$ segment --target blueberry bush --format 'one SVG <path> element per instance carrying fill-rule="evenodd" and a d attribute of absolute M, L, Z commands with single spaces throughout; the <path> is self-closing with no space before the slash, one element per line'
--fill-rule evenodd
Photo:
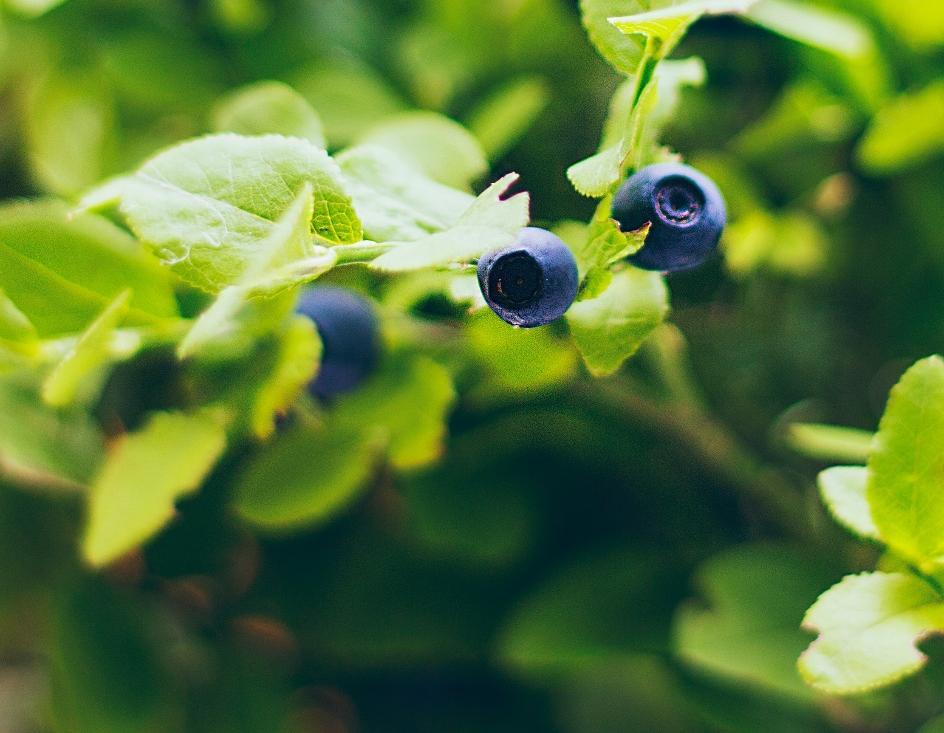
<path fill-rule="evenodd" d="M 237 732 L 242 733 L 534 732 L 936 733 L 944 724 L 944 496 L 944 359 L 944 120 L 944 5 L 920 0 L 0 0 L 0 536 L 0 730 L 11 733 Z"/>

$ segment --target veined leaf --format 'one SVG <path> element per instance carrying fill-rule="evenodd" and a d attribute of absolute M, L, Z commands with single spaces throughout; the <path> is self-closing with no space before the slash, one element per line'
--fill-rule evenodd
<path fill-rule="evenodd" d="M 944 494 L 941 490 L 941 478 L 944 474 L 944 360 L 936 356 L 918 362 L 909 369 L 892 391 L 868 460 L 869 476 L 867 495 L 873 519 L 882 537 L 889 547 L 924 569 L 944 560 Z"/>
<path fill-rule="evenodd" d="M 662 58 L 668 55 L 681 39 L 688 27 L 704 15 L 714 14 L 745 13 L 758 0 L 692 0 L 692 1 L 666 7 L 662 2 L 663 7 L 645 12 L 609 18 L 609 22 L 625 35 L 641 35 L 649 39 L 654 39 L 657 44 L 657 57 Z"/>
<path fill-rule="evenodd" d="M 577 302 L 572 305 L 566 317 L 575 342 L 588 368 L 594 375 L 602 376 L 614 373 L 631 356 L 635 353 L 645 340 L 664 320 L 668 312 L 668 291 L 660 274 L 629 268 L 614 275 L 609 287 L 597 298 Z"/>
<path fill-rule="evenodd" d="M 846 695 L 862 693 L 894 683 L 918 671 L 927 661 L 916 645 L 927 636 L 944 630 L 944 599 L 930 586 L 916 577 L 900 573 L 874 573 L 849 576 L 823 594 L 807 613 L 803 623 L 804 628 L 819 635 L 799 659 L 799 670 L 808 683 L 827 693 Z"/>
<path fill-rule="evenodd" d="M 325 139 L 320 118 L 306 99 L 288 85 L 274 81 L 263 81 L 246 86 L 228 95 L 218 102 L 213 115 L 214 129 L 219 132 L 230 132 L 246 135 L 276 134 L 305 139 L 320 149 L 325 147 Z"/>
<path fill-rule="evenodd" d="M 306 183 L 314 190 L 314 212 L 312 221 L 315 236 L 329 244 L 352 243 L 362 240 L 361 224 L 345 191 L 338 165 L 323 151 L 304 140 L 279 136 L 245 137 L 233 134 L 222 134 L 193 140 L 171 148 L 144 164 L 133 176 L 115 180 L 112 186 L 120 191 L 120 209 L 132 229 L 169 266 L 190 283 L 212 293 L 241 280 L 271 233 L 276 221 L 294 201 Z"/>
<path fill-rule="evenodd" d="M 156 413 L 140 431 L 126 436 L 113 447 L 90 489 L 88 515 L 82 543 L 82 555 L 92 567 L 104 566 L 151 538 L 173 517 L 175 501 L 198 488 L 226 448 L 225 431 L 219 420 L 211 414 Z"/>
<path fill-rule="evenodd" d="M 611 265 L 637 252 L 644 244 L 649 231 L 649 225 L 635 232 L 625 233 L 621 231 L 617 222 L 611 218 L 612 196 L 605 196 L 599 204 L 593 219 L 578 241 L 576 246 L 572 245 L 583 285 L 580 295 L 582 299 L 595 297 L 603 292 L 609 279 L 601 278 L 602 274 L 607 274 Z M 604 287 L 594 288 L 594 284 L 603 282 Z"/>
<path fill-rule="evenodd" d="M 527 193 L 522 192 L 506 198 L 501 198 L 518 178 L 517 174 L 509 174 L 493 184 L 475 200 L 452 227 L 414 242 L 397 242 L 392 250 L 372 261 L 371 267 L 385 271 L 404 271 L 444 265 L 471 260 L 491 250 L 498 249 L 513 243 L 521 229 L 528 225 L 530 200 Z"/>
<path fill-rule="evenodd" d="M 873 519 L 867 496 L 866 489 L 869 478 L 867 468 L 858 466 L 837 466 L 822 471 L 818 477 L 818 485 L 823 501 L 836 521 L 855 534 L 864 538 L 881 541 L 881 537 Z"/>

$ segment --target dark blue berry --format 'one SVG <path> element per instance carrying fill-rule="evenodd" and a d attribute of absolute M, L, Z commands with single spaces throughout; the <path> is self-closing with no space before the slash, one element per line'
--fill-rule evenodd
<path fill-rule="evenodd" d="M 322 360 L 318 376 L 309 384 L 309 391 L 317 397 L 324 399 L 350 391 L 359 385 L 375 368 L 380 356 L 380 342 L 378 321 L 371 302 L 347 289 L 331 286 L 320 286 L 304 291 L 295 309 L 314 321 L 323 344 Z"/>
<path fill-rule="evenodd" d="M 695 169 L 681 164 L 667 163 L 648 166 L 631 177 L 620 187 L 613 200 L 612 214 L 623 232 L 638 230 L 648 222 L 651 226 L 643 247 L 628 259 L 636 266 L 644 269 L 660 271 L 673 271 L 693 268 L 703 263 L 715 250 L 726 222 L 726 207 L 721 193 L 713 181 Z"/>
<path fill-rule="evenodd" d="M 578 287 L 578 270 L 573 254 L 564 242 L 551 232 L 536 228 L 524 228 L 513 245 L 484 255 L 478 262 L 478 280 L 483 295 L 490 308 L 501 318 L 511 325 L 529 328 L 545 325 L 561 317 L 575 300 Z"/>

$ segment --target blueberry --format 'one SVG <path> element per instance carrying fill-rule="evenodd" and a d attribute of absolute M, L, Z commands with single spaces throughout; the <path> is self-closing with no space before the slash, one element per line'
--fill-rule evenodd
<path fill-rule="evenodd" d="M 378 321 L 371 302 L 347 289 L 333 286 L 320 286 L 304 291 L 296 307 L 296 311 L 310 318 L 315 323 L 323 344 L 322 361 L 318 375 L 309 385 L 309 390 L 314 396 L 324 399 L 350 391 L 359 385 L 375 368 L 380 356 L 380 342 Z"/>
<path fill-rule="evenodd" d="M 576 261 L 568 246 L 551 232 L 536 228 L 524 228 L 513 245 L 484 255 L 478 262 L 478 279 L 481 290 L 490 308 L 502 319 L 512 325 L 528 328 L 545 325 L 561 317 L 575 300 L 578 287 L 578 273 Z"/>
<path fill-rule="evenodd" d="M 695 169 L 681 164 L 667 163 L 652 165 L 642 169 L 623 183 L 613 199 L 612 214 L 624 233 L 637 230 L 649 222 L 651 227 L 643 247 L 628 260 L 636 266 L 644 269 L 660 271 L 673 271 L 693 268 L 703 263 L 716 248 L 726 221 L 726 207 L 721 193 L 713 181 Z"/>

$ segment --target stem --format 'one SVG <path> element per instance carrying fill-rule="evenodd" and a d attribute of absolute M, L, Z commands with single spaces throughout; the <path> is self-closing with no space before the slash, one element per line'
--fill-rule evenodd
<path fill-rule="evenodd" d="M 392 249 L 396 245 L 373 242 L 369 240 L 365 240 L 354 244 L 333 246 L 330 250 L 337 255 L 336 265 L 356 264 L 369 262 L 373 260 Z"/>

